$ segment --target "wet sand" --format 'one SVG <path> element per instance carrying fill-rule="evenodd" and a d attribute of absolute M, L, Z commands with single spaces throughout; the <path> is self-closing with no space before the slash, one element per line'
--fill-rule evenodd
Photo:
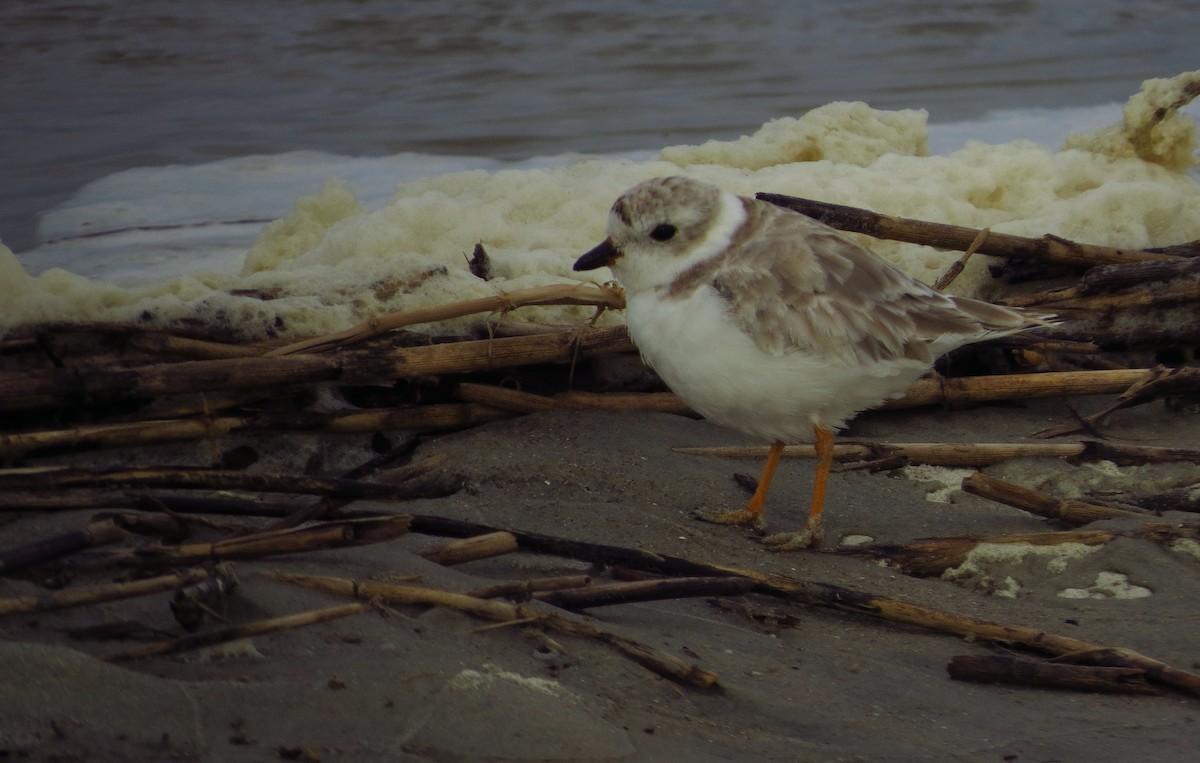
<path fill-rule="evenodd" d="M 549 642 L 515 626 L 477 630 L 484 622 L 447 609 L 403 606 L 181 655 L 110 664 L 98 658 L 137 644 L 71 640 L 66 629 L 128 619 L 178 635 L 164 595 L 49 613 L 0 618 L 0 757 L 13 760 L 382 761 L 569 760 L 608 761 L 1191 760 L 1200 699 L 1170 691 L 1158 696 L 1115 695 L 959 682 L 946 675 L 952 656 L 1006 653 L 998 647 L 882 620 L 754 595 L 735 597 L 731 608 L 704 598 L 618 605 L 590 610 L 595 625 L 696 663 L 719 676 L 717 687 L 698 690 L 661 677 L 596 641 L 553 633 Z M 466 488 L 450 497 L 402 505 L 359 502 L 354 507 L 409 511 L 640 549 L 826 583 L 1143 653 L 1188 671 L 1196 666 L 1198 559 L 1148 540 L 1120 539 L 1057 565 L 1030 556 L 960 582 L 912 577 L 873 559 L 835 552 L 771 553 L 748 530 L 699 523 L 688 512 L 744 503 L 734 472 L 757 475 L 761 463 L 679 454 L 677 447 L 757 443 L 705 422 L 671 415 L 564 411 L 535 414 L 424 440 L 415 457 L 446 453 L 445 470 L 464 477 Z M 340 604 L 344 599 L 261 578 L 257 571 L 276 570 L 384 580 L 419 574 L 422 583 L 462 592 L 495 581 L 583 573 L 606 583 L 608 573 L 573 560 L 521 552 L 447 568 L 415 555 L 443 540 L 414 533 L 383 544 L 236 564 L 241 585 L 227 603 L 229 620 L 241 622 Z M 884 543 L 923 537 L 1062 529 L 1046 520 L 959 492 L 940 504 L 925 498 L 936 486 L 895 472 L 843 471 L 833 474 L 827 505 L 827 548 L 853 533 Z M 867 413 L 840 437 L 903 441 L 1024 441 L 1035 430 L 1071 420 L 1062 400 L 964 410 Z M 1197 447 L 1196 413 L 1155 404 L 1117 413 L 1104 431 L 1121 443 Z M 812 473 L 811 460 L 789 459 L 776 477 L 766 512 L 771 531 L 800 528 Z M 44 512 L 6 517 L 5 547 L 86 524 L 92 512 Z M 1092 468 L 1054 460 L 1001 465 L 984 470 L 1051 491 Z M 367 437 L 323 437 L 327 461 L 361 462 Z M 1118 572 L 1150 595 L 1122 599 L 1094 589 L 1099 572 Z M 221 442 L 224 448 L 245 442 L 287 456 L 287 442 L 245 436 Z M 1157 481 L 1197 482 L 1200 469 L 1192 465 L 1151 475 Z M 192 445 L 140 450 L 134 459 L 180 458 Z M 0 588 L 5 597 L 38 591 L 31 583 L 10 578 Z M 1013 599 L 991 593 L 1009 577 L 1020 587 Z M 1110 400 L 1086 399 L 1070 403 L 1088 414 Z M 1089 590 L 1101 598 L 1062 598 L 1062 590 Z M 301 462 L 313 438 L 290 454 Z M 1118 478 L 1127 487 L 1138 475 L 1128 471 Z"/>

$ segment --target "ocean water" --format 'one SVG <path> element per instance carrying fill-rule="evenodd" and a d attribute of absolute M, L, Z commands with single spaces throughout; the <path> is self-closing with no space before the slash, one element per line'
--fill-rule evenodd
<path fill-rule="evenodd" d="M 373 0 L 223 0 L 187 4 L 148 0 L 0 3 L 0 109 L 0 241 L 16 252 L 22 279 L 59 267 L 98 284 L 30 282 L 40 292 L 73 296 L 64 311 L 92 296 L 98 305 L 144 306 L 145 299 L 105 292 L 100 283 L 125 288 L 156 281 L 152 303 L 209 299 L 170 280 L 199 273 L 210 291 L 242 287 L 233 283 L 287 260 L 292 278 L 317 277 L 297 264 L 337 261 L 329 219 L 305 252 L 252 253 L 267 225 L 338 179 L 354 197 L 355 213 L 324 194 L 315 214 L 361 220 L 360 251 L 374 251 L 390 225 L 413 224 L 370 211 L 433 192 L 453 197 L 435 215 L 458 216 L 461 237 L 448 224 L 421 250 L 470 248 L 466 232 L 550 261 L 552 247 L 526 231 L 520 241 L 509 227 L 559 224 L 564 249 L 602 229 L 605 204 L 628 178 L 637 179 L 666 146 L 737 140 L 780 118 L 800 117 L 835 101 L 862 101 L 880 111 L 924 110 L 930 151 L 951 155 L 973 140 L 993 145 L 1028 139 L 1052 151 L 1072 132 L 1086 132 L 1120 120 L 1122 104 L 1147 80 L 1200 68 L 1200 3 L 1175 0 L 1148 2 L 1020 0 L 977 2 L 854 0 L 800 3 L 682 0 L 434 3 Z M 597 185 L 591 207 L 568 219 L 510 210 L 508 196 L 522 193 L 551 205 L 562 200 L 562 178 Z M 869 197 L 879 181 L 829 176 L 824 196 Z M 1017 159 L 996 153 L 957 161 L 1001 168 Z M 758 173 L 759 186 L 803 192 L 805 186 Z M 392 241 L 396 255 L 414 259 L 415 243 Z M 940 177 L 925 163 L 908 185 Z M 727 184 L 750 179 L 750 169 L 732 167 Z M 857 130 L 845 114 L 832 127 L 807 129 Z M 600 157 L 599 169 L 571 170 L 589 157 Z M 830 148 L 828 158 L 853 164 L 858 159 Z M 272 288 L 289 288 L 281 269 Z M 1007 219 L 1037 220 L 1011 209 Z M 494 225 L 473 225 L 480 212 Z"/>
<path fill-rule="evenodd" d="M 861 100 L 881 109 L 926 108 L 934 125 L 984 119 L 993 113 L 1121 104 L 1146 78 L 1170 76 L 1199 66 L 1200 5 L 1193 0 L 978 0 L 836 0 L 796 3 L 755 0 L 734 4 L 708 0 L 465 0 L 448 3 L 384 0 L 213 0 L 201 4 L 149 0 L 13 0 L 0 4 L 0 240 L 19 252 L 36 244 L 36 219 L 90 181 L 128 168 L 202 163 L 222 158 L 309 150 L 359 157 L 411 152 L 511 160 L 573 152 L 600 153 L 656 149 L 669 144 L 737 137 L 776 117 L 793 116 L 834 100 Z"/>

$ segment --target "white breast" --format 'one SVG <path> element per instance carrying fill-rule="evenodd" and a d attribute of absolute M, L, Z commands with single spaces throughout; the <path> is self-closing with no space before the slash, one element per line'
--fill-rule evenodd
<path fill-rule="evenodd" d="M 651 291 L 627 295 L 626 319 L 630 334 L 647 362 L 676 394 L 707 419 L 771 441 L 795 442 L 811 440 L 814 424 L 836 431 L 854 414 L 902 392 L 925 371 L 925 365 L 916 361 L 902 361 L 865 367 L 796 351 L 773 354 L 764 352 L 725 315 L 724 300 L 709 287 L 704 287 L 681 299 L 665 298 Z"/>

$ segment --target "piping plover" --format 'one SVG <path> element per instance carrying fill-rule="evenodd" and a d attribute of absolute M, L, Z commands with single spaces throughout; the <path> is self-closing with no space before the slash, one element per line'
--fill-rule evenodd
<path fill-rule="evenodd" d="M 942 354 L 963 345 L 1049 323 L 1044 316 L 941 293 L 918 281 L 835 230 L 807 216 L 684 177 L 666 177 L 644 181 L 625 192 L 611 207 L 606 240 L 574 262 L 576 272 L 609 266 L 625 291 L 627 328 L 644 359 L 679 397 L 707 419 L 772 442 L 762 477 L 749 504 L 736 511 L 698 514 L 703 519 L 724 524 L 750 524 L 762 530 L 764 501 L 785 443 L 805 442 L 813 431 L 818 459 L 807 525 L 803 531 L 769 536 L 763 540 L 778 550 L 791 550 L 818 544 L 822 533 L 822 508 L 833 448 L 833 433 L 858 412 L 903 393 Z"/>

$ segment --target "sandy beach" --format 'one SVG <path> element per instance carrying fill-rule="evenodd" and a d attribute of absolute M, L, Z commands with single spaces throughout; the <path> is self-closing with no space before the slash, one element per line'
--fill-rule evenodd
<path fill-rule="evenodd" d="M 6 102 L 24 105 L 0 129 L 12 146 L 0 217 L 0 763 L 18 762 L 901 761 L 1193 761 L 1200 716 L 1197 344 L 1200 214 L 1194 114 L 1200 79 L 1181 2 L 1130 11 L 1115 2 L 1078 15 L 1059 3 L 894 5 L 852 2 L 827 13 L 777 3 L 697 11 L 679 3 L 540 5 L 509 9 L 318 1 L 255 4 L 251 19 L 223 6 L 96 2 L 48 12 L 25 3 L 0 10 L 14 39 Z M 602 411 L 598 406 L 668 397 L 639 363 L 623 326 L 624 294 L 571 264 L 602 240 L 612 201 L 636 182 L 680 173 L 738 193 L 824 206 L 814 213 L 913 276 L 948 292 L 1060 315 L 1051 332 L 951 358 L 918 407 L 864 413 L 837 442 L 1079 445 L 1082 452 L 947 467 L 888 450 L 867 463 L 838 462 L 828 487 L 823 548 L 775 554 L 750 529 L 701 523 L 692 514 L 743 506 L 762 468 L 761 456 L 729 458 L 685 449 L 767 445 L 667 406 Z M 803 528 L 814 471 L 812 458 L 792 453 L 777 471 L 765 510 L 770 533 Z M 457 564 L 436 555 L 464 537 L 492 534 L 509 547 Z M 985 481 L 1026 496 L 1026 510 L 978 495 Z M 1052 397 L 1025 394 L 1049 376 L 1073 378 Z M 1001 393 L 975 398 L 962 389 L 1003 376 Z M 220 576 L 225 590 L 209 600 L 188 583 Z M 1004 670 L 1004 682 L 962 680 L 981 665 Z M 1150 400 L 1095 418 L 1135 388 Z M 110 586 L 124 597 L 66 605 Z M 1122 377 L 1097 391 L 1094 374 Z"/>
<path fill-rule="evenodd" d="M 3 618 L 0 748 L 14 760 L 372 761 L 547 760 L 1075 760 L 1190 760 L 1199 700 L 1171 690 L 1152 697 L 961 682 L 947 676 L 947 663 L 957 655 L 1006 654 L 1008 650 L 923 629 L 755 594 L 623 604 L 586 612 L 594 625 L 682 658 L 718 675 L 717 685 L 703 690 L 663 678 L 598 641 L 513 626 L 479 630 L 486 622 L 443 607 L 401 606 L 179 655 L 109 664 L 103 658 L 141 643 L 71 639 L 68 629 L 134 619 L 157 638 L 179 634 L 163 594 L 92 607 Z M 678 447 L 756 443 L 705 422 L 668 414 L 551 411 L 425 439 L 413 458 L 445 453 L 445 469 L 465 485 L 452 496 L 403 504 L 352 504 L 457 519 L 785 575 L 1110 646 L 1127 647 L 1186 671 L 1195 667 L 1197 559 L 1158 543 L 1121 537 L 1079 556 L 1026 554 L 959 581 L 912 577 L 869 556 L 838 552 L 838 539 L 853 534 L 892 544 L 923 537 L 1044 531 L 1062 526 L 955 490 L 943 504 L 926 499 L 941 486 L 893 472 L 840 471 L 830 481 L 827 551 L 783 554 L 767 552 L 750 531 L 696 522 L 688 512 L 744 502 L 735 472 L 756 474 L 760 463 L 679 454 Z M 243 622 L 347 603 L 345 599 L 262 578 L 268 570 L 387 581 L 418 575 L 421 584 L 462 592 L 493 582 L 581 573 L 611 583 L 609 571 L 571 559 L 521 552 L 446 568 L 416 555 L 444 540 L 410 533 L 389 543 L 237 563 L 238 587 L 227 601 L 227 618 Z M 840 440 L 1025 442 L 1031 432 L 1070 419 L 1062 400 L 956 410 L 864 414 Z M 1105 432 L 1118 441 L 1196 448 L 1195 412 L 1168 410 L 1160 403 L 1116 413 Z M 791 458 L 781 468 L 766 513 L 772 530 L 801 525 L 812 462 Z M 89 511 L 6 515 L 7 546 L 87 524 Z M 1050 459 L 999 465 L 984 471 L 1060 487 L 1095 468 Z M 364 437 L 296 440 L 295 457 L 318 445 L 334 460 L 354 456 Z M 1096 585 L 1101 572 L 1119 573 L 1144 594 L 1134 599 Z M 1196 466 L 1189 465 L 1155 481 L 1196 482 Z M 35 593 L 34 584 L 9 578 L 4 597 Z M 1015 596 L 996 595 L 994 580 L 1016 580 Z M 1108 401 L 1089 397 L 1071 402 L 1086 414 Z M 248 435 L 226 443 L 282 450 Z M 1119 479 L 1128 488 L 1143 470 L 1127 468 Z M 1085 590 L 1089 598 L 1063 598 L 1067 589 Z M 1093 527 L 1128 528 L 1114 520 Z"/>

